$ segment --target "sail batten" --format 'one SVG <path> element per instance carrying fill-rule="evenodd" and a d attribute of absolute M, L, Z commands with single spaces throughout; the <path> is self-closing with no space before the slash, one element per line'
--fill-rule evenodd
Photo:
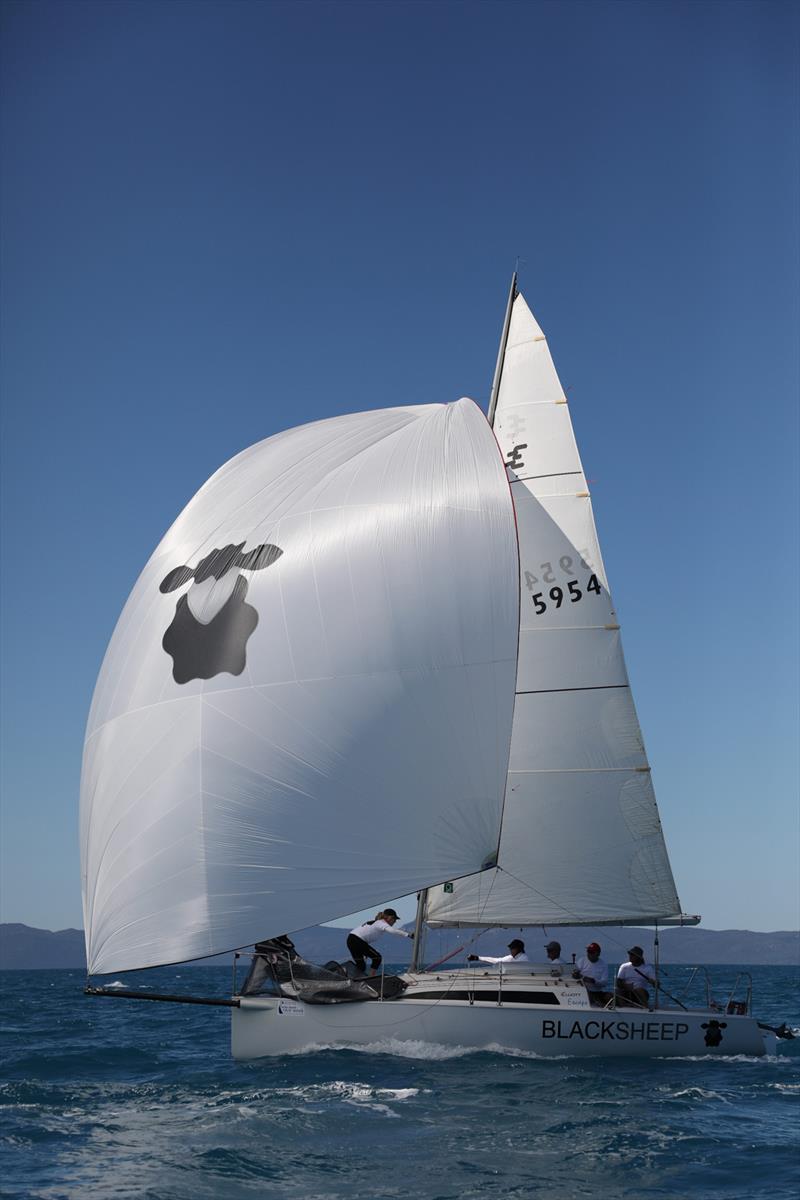
<path fill-rule="evenodd" d="M 470 926 L 646 923 L 682 919 L 625 665 L 619 630 L 598 541 L 588 488 L 565 396 L 541 330 L 520 294 L 513 305 L 493 424 L 507 468 L 517 519 L 520 554 L 520 637 L 511 751 L 497 870 L 430 890 L 427 919 L 433 926 Z"/>

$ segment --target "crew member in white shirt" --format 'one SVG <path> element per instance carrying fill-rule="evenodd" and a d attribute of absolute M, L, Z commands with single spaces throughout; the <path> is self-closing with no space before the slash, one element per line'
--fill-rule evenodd
<path fill-rule="evenodd" d="M 616 979 L 616 998 L 624 1004 L 631 1004 L 638 1007 L 647 1008 L 649 1004 L 649 986 L 656 983 L 655 969 L 645 963 L 644 953 L 641 947 L 635 946 L 628 950 L 629 960 L 619 967 Z"/>
<path fill-rule="evenodd" d="M 603 1006 L 612 998 L 608 990 L 608 967 L 601 957 L 601 946 L 595 942 L 590 942 L 586 948 L 586 954 L 577 960 L 576 966 L 572 973 L 574 978 L 579 979 L 584 983 L 589 994 L 590 1003 L 594 1006 Z"/>
<path fill-rule="evenodd" d="M 370 960 L 372 975 L 376 975 L 382 962 L 382 956 L 374 947 L 375 941 L 387 933 L 413 939 L 414 935 L 394 926 L 398 920 L 398 915 L 394 909 L 387 908 L 376 914 L 375 918 L 353 929 L 347 936 L 347 947 L 359 972 L 364 973 L 366 969 L 366 958 Z"/>
<path fill-rule="evenodd" d="M 564 965 L 561 958 L 561 946 L 559 942 L 552 940 L 545 947 L 548 963 L 552 969 L 551 974 L 557 976 L 562 974 L 560 968 Z"/>
<path fill-rule="evenodd" d="M 529 961 L 527 954 L 525 952 L 524 942 L 519 939 L 514 939 L 507 945 L 511 953 L 505 956 L 499 957 L 480 956 L 473 954 L 467 955 L 467 962 L 473 962 L 477 961 L 491 964 L 506 963 L 525 963 Z"/>

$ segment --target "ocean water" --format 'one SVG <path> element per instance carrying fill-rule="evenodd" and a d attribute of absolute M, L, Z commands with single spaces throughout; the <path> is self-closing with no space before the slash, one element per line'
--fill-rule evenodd
<path fill-rule="evenodd" d="M 538 1059 L 532 1055 L 419 1045 L 382 1047 L 380 1051 L 324 1050 L 238 1065 L 229 1056 L 229 1010 L 83 997 L 81 971 L 3 972 L 0 1194 L 10 1198 L 146 1198 L 150 1200 L 250 1200 L 375 1200 L 411 1196 L 418 1200 L 467 1200 L 472 1197 L 516 1197 L 567 1200 L 574 1197 L 795 1198 L 800 1190 L 797 1148 L 800 1095 L 800 1038 L 770 1058 L 718 1057 L 648 1060 Z M 752 967 L 756 1014 L 768 1023 L 800 1025 L 797 970 L 785 967 Z M 131 976 L 129 985 L 206 995 L 228 996 L 231 972 L 223 968 L 180 968 Z M 713 968 L 722 995 L 737 969 Z"/>

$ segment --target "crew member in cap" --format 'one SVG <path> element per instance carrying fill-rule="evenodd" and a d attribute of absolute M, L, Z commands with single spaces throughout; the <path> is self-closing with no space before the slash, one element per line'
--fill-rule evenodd
<path fill-rule="evenodd" d="M 572 973 L 573 978 L 580 979 L 584 984 L 589 994 L 590 1003 L 594 1006 L 602 1007 L 610 1001 L 611 995 L 608 991 L 608 967 L 601 957 L 601 946 L 595 942 L 590 942 L 586 948 L 586 954 L 578 959 L 575 968 Z"/>
<path fill-rule="evenodd" d="M 414 935 L 394 926 L 398 920 L 398 915 L 394 909 L 387 908 L 377 913 L 375 918 L 353 929 L 347 936 L 347 947 L 359 972 L 364 973 L 366 969 L 365 959 L 369 958 L 373 976 L 377 973 L 382 961 L 382 956 L 374 947 L 375 941 L 387 933 L 413 939 Z"/>
<path fill-rule="evenodd" d="M 478 961 L 492 964 L 503 963 L 527 963 L 529 960 L 525 950 L 524 942 L 519 939 L 513 939 L 507 946 L 511 953 L 505 956 L 499 957 L 480 956 L 472 954 L 467 955 L 467 962 L 473 962 Z"/>
<path fill-rule="evenodd" d="M 618 1002 L 644 1008 L 649 1006 L 649 986 L 656 983 L 655 969 L 645 963 L 644 952 L 640 946 L 634 946 L 628 950 L 629 960 L 619 967 L 616 979 L 616 996 Z"/>
<path fill-rule="evenodd" d="M 554 939 L 545 945 L 547 960 L 547 964 L 551 969 L 549 973 L 553 976 L 561 976 L 563 963 L 561 956 L 561 944 Z"/>

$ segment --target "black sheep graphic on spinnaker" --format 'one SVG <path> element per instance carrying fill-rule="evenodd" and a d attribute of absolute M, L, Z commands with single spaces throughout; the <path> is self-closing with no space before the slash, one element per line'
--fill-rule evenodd
<path fill-rule="evenodd" d="M 279 547 L 265 542 L 244 554 L 245 541 L 235 545 L 229 544 L 219 549 L 215 548 L 194 567 L 181 565 L 169 572 L 161 582 L 159 590 L 163 593 L 171 592 L 193 580 L 189 592 L 178 599 L 173 620 L 162 638 L 163 649 L 173 660 L 173 677 L 179 685 L 195 679 L 207 679 L 224 672 L 240 676 L 246 664 L 246 645 L 259 620 L 257 609 L 245 602 L 249 584 L 243 574 L 230 575 L 223 592 L 226 597 L 213 614 L 208 620 L 202 620 L 203 606 L 211 590 L 230 572 L 261 570 L 273 564 L 283 553 Z"/>

